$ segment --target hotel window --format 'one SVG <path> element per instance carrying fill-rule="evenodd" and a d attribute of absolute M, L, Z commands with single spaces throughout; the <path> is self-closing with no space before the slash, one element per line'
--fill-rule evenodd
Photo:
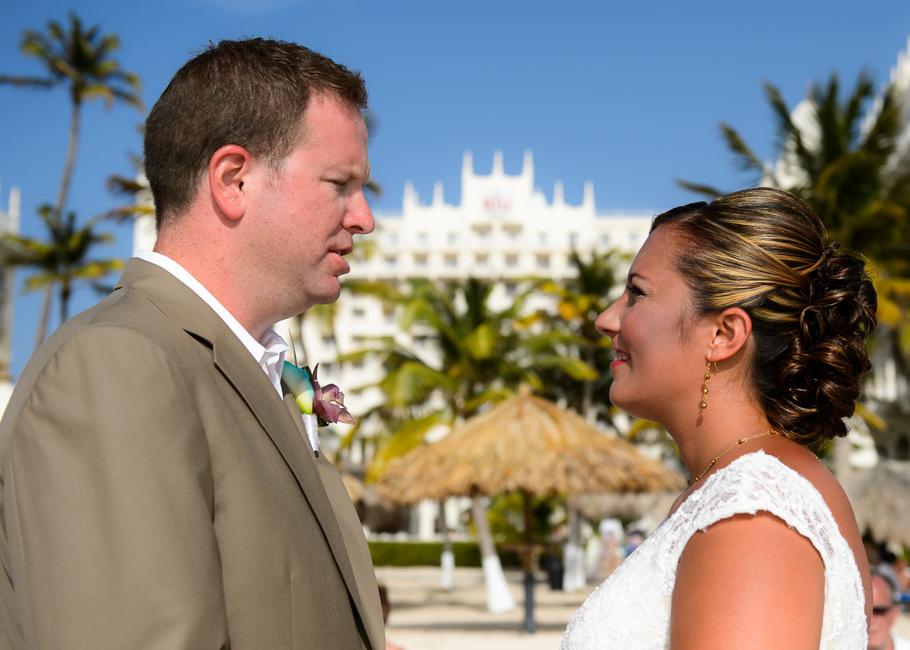
<path fill-rule="evenodd" d="M 540 246 L 544 246 L 547 245 L 548 238 L 546 232 L 540 232 L 542 233 L 538 233 L 538 242 Z"/>
<path fill-rule="evenodd" d="M 537 268 L 541 269 L 545 269 L 549 268 L 550 264 L 550 259 L 549 255 L 537 255 L 536 260 L 536 264 Z"/>
<path fill-rule="evenodd" d="M 507 297 L 516 297 L 518 288 L 516 283 L 512 282 L 506 282 L 505 285 L 505 292 Z"/>
<path fill-rule="evenodd" d="M 354 318 L 361 319 L 365 317 L 366 313 L 365 314 L 365 309 L 361 308 L 355 308 L 352 310 L 352 314 Z"/>
<path fill-rule="evenodd" d="M 420 245 L 427 245 L 429 238 L 427 232 L 419 232 L 417 235 L 417 240 Z"/>
<path fill-rule="evenodd" d="M 397 256 L 385 256 L 384 260 L 385 266 L 389 268 L 393 268 L 397 266 Z"/>
<path fill-rule="evenodd" d="M 512 243 L 518 243 L 521 233 L 521 229 L 519 228 L 511 227 L 504 230 L 505 235 L 508 241 Z"/>
<path fill-rule="evenodd" d="M 479 254 L 475 256 L 475 265 L 479 268 L 487 268 L 489 265 L 489 256 L 485 254 Z"/>
<path fill-rule="evenodd" d="M 414 257 L 415 266 L 420 267 L 426 267 L 428 264 L 428 254 L 416 254 Z"/>
<path fill-rule="evenodd" d="M 449 232 L 447 235 L 447 243 L 450 247 L 458 244 L 458 233 L 454 232 Z"/>
<path fill-rule="evenodd" d="M 475 229 L 475 237 L 477 242 L 481 244 L 488 244 L 490 239 L 491 229 L 488 227 L 481 227 Z"/>
<path fill-rule="evenodd" d="M 606 233 L 600 234 L 599 241 L 601 246 L 606 247 L 610 245 L 611 239 L 610 235 Z"/>
<path fill-rule="evenodd" d="M 570 233 L 568 238 L 569 244 L 571 248 L 576 248 L 578 245 L 579 236 L 578 233 Z"/>
<path fill-rule="evenodd" d="M 398 233 L 388 233 L 386 236 L 386 241 L 389 246 L 397 246 L 398 242 Z"/>
<path fill-rule="evenodd" d="M 519 263 L 519 256 L 515 254 L 509 254 L 505 256 L 505 264 L 507 268 L 517 268 Z"/>
<path fill-rule="evenodd" d="M 444 258 L 444 265 L 448 268 L 455 268 L 457 265 L 457 255 L 451 254 L 447 254 Z"/>

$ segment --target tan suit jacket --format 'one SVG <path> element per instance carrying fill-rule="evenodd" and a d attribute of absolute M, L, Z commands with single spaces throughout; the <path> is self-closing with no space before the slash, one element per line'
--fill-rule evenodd
<path fill-rule="evenodd" d="M 141 260 L 130 260 L 114 294 L 60 328 L 32 358 L 19 381 L 0 427 L 0 560 L 5 571 L 0 576 L 0 648 L 78 649 L 223 648 L 262 650 L 301 648 L 384 650 L 385 642 L 375 575 L 359 521 L 335 468 L 311 449 L 292 398 L 285 396 L 284 404 L 260 367 L 222 320 L 188 288 L 164 270 Z"/>

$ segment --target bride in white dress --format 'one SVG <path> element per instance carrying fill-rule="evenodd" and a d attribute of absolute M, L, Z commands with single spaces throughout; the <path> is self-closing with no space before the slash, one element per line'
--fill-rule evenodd
<path fill-rule="evenodd" d="M 805 446 L 847 434 L 844 420 L 853 414 L 862 375 L 869 367 L 864 343 L 875 327 L 876 297 L 862 261 L 828 244 L 822 224 L 807 205 L 789 193 L 762 188 L 730 194 L 715 201 L 682 206 L 655 218 L 650 236 L 630 268 L 625 293 L 597 319 L 598 330 L 611 338 L 615 355 L 610 401 L 631 414 L 660 423 L 673 437 L 692 479 L 664 522 L 588 599 L 573 617 L 562 640 L 564 650 L 865 649 L 871 601 L 867 560 L 851 507 L 838 482 Z"/>

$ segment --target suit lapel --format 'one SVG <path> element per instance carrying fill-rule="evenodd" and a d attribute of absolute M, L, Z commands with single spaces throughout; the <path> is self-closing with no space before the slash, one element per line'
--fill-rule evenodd
<path fill-rule="evenodd" d="M 368 619 L 358 591 L 352 567 L 334 510 L 320 479 L 312 448 L 303 428 L 302 418 L 292 397 L 285 396 L 284 405 L 261 368 L 221 318 L 190 289 L 168 272 L 152 264 L 139 260 L 130 260 L 117 287 L 131 286 L 145 295 L 188 333 L 209 343 L 213 352 L 215 366 L 231 383 L 265 430 L 291 470 L 320 525 L 335 559 L 338 568 L 364 627 Z"/>

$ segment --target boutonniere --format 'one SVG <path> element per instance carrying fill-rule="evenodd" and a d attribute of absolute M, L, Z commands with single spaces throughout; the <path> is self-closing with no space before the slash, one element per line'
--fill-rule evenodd
<path fill-rule="evenodd" d="M 340 422 L 353 425 L 355 421 L 344 406 L 344 394 L 334 383 L 322 387 L 317 380 L 318 364 L 312 372 L 308 366 L 298 367 L 291 362 L 285 361 L 282 371 L 282 378 L 289 387 L 302 414 L 306 416 L 313 416 L 319 428 L 326 426 L 331 423 Z"/>
<path fill-rule="evenodd" d="M 290 346 L 294 359 L 294 363 L 285 360 L 282 369 L 281 378 L 288 386 L 302 415 L 305 430 L 315 455 L 319 457 L 318 429 L 332 423 L 340 422 L 353 425 L 355 421 L 344 406 L 344 393 L 333 383 L 322 388 L 317 380 L 318 363 L 312 372 L 308 366 L 298 367 L 295 346 L 292 335 Z"/>

